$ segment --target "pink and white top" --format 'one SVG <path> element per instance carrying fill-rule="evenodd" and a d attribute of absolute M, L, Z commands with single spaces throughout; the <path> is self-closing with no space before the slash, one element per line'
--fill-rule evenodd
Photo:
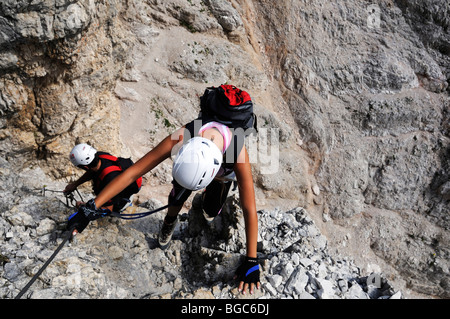
<path fill-rule="evenodd" d="M 201 127 L 198 134 L 201 135 L 201 133 L 208 129 L 213 128 L 217 129 L 221 134 L 222 135 L 224 140 L 222 153 L 225 153 L 226 150 L 229 146 L 231 142 L 232 136 L 232 134 L 230 130 L 226 125 L 216 122 L 209 122 Z"/>

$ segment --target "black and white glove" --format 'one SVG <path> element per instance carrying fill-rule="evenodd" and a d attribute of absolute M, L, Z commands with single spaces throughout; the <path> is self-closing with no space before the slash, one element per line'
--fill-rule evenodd
<path fill-rule="evenodd" d="M 83 205 L 79 208 L 79 212 L 80 212 L 85 215 L 88 220 L 91 221 L 95 220 L 99 218 L 104 217 L 112 213 L 109 209 L 107 209 L 97 208 L 94 199 L 90 199 L 85 205 Z"/>
<path fill-rule="evenodd" d="M 69 219 L 67 228 L 70 230 L 77 230 L 78 233 L 80 233 L 88 226 L 89 222 L 108 215 L 112 212 L 108 209 L 102 209 L 96 207 L 94 199 L 90 199 L 85 205 L 80 206 L 79 210 L 75 213 L 70 216 Z"/>

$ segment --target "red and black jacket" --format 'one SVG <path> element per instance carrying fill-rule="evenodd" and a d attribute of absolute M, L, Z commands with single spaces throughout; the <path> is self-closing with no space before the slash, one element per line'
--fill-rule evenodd
<path fill-rule="evenodd" d="M 98 157 L 101 161 L 101 165 L 99 170 L 94 173 L 93 182 L 93 189 L 96 196 L 116 177 L 133 164 L 131 159 L 118 158 L 108 153 L 102 152 L 97 152 Z M 125 199 L 129 199 L 133 194 L 138 193 L 142 185 L 142 176 L 133 183 L 128 186 L 122 191 L 117 195 L 110 200 L 105 206 L 109 206 Z"/>

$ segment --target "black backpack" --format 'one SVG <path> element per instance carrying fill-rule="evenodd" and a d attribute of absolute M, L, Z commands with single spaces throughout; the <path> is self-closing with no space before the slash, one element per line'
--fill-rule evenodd
<path fill-rule="evenodd" d="M 116 157 L 111 155 L 107 153 L 99 152 L 98 157 L 104 159 L 114 162 L 114 164 L 105 168 L 99 175 L 99 182 L 103 180 L 105 176 L 114 171 L 120 171 L 120 172 L 124 171 L 128 168 L 133 165 L 133 161 L 129 158 Z M 128 186 L 132 193 L 136 193 L 140 190 L 142 183 L 142 177 L 139 177 L 136 181 Z"/>
<path fill-rule="evenodd" d="M 232 85 L 222 85 L 218 87 L 208 87 L 200 98 L 201 116 L 203 120 L 207 122 L 212 121 L 216 121 L 234 129 L 241 128 L 245 131 L 250 128 L 254 128 L 257 132 L 257 125 L 256 116 L 253 112 L 253 103 L 250 96 L 247 92 L 240 89 Z"/>

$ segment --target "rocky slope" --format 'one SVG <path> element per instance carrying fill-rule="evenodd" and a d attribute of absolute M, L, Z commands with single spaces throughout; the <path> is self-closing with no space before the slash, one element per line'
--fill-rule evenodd
<path fill-rule="evenodd" d="M 129 221 L 109 217 L 91 223 L 85 231 L 64 247 L 35 283 L 24 293 L 24 298 L 206 298 L 297 298 L 304 299 L 323 298 L 373 299 L 402 298 L 402 292 L 395 289 L 382 273 L 374 273 L 365 277 L 351 259 L 330 254 L 327 241 L 304 209 L 298 208 L 288 211 L 275 210 L 258 212 L 261 230 L 259 252 L 264 272 L 261 289 L 252 296 L 244 296 L 238 292 L 233 278 L 234 272 L 245 249 L 244 221 L 238 203 L 237 193 L 231 195 L 222 213 L 208 226 L 201 212 L 194 209 L 187 210 L 181 217 L 170 247 L 164 251 L 158 247 L 157 236 L 164 214 L 160 213 L 140 219 Z M 9 200 L 2 205 L 0 234 L 4 239 L 0 256 L 3 266 L 0 281 L 0 297 L 14 298 L 50 256 L 61 242 L 67 217 L 72 211 L 64 205 L 65 197 L 52 192 L 48 184 L 44 195 L 38 184 L 46 178 L 40 169 L 26 171 L 10 180 L 2 179 L 3 185 L 23 185 L 21 190 L 10 196 L 3 190 L 1 194 Z M 128 213 L 158 208 L 163 203 L 153 200 L 138 207 L 128 208 Z M 23 182 L 34 176 L 35 184 Z M 1 166 L 5 172 L 10 166 L 3 162 Z"/>
<path fill-rule="evenodd" d="M 60 187 L 80 173 L 68 165 L 67 152 L 77 142 L 88 142 L 100 149 L 137 159 L 177 127 L 192 119 L 198 111 L 198 97 L 207 86 L 228 82 L 243 87 L 254 97 L 261 135 L 253 142 L 252 155 L 261 221 L 261 242 L 266 241 L 266 258 L 265 293 L 298 297 L 305 292 L 315 296 L 347 297 L 339 287 L 339 280 L 347 281 L 347 285 L 373 273 L 382 274 L 398 285 L 404 294 L 449 297 L 449 106 L 450 51 L 449 4 L 438 0 L 416 1 L 322 1 L 264 1 L 236 0 L 104 1 L 77 0 L 42 1 L 3 1 L 0 5 L 0 138 L 2 193 L 2 295 L 10 297 L 31 275 L 35 259 L 44 260 L 53 246 L 48 234 L 37 231 L 49 225 L 59 234 L 64 212 L 48 199 L 28 192 L 45 184 Z M 174 296 L 176 290 L 188 294 L 197 291 L 193 287 L 209 285 L 182 277 L 181 282 L 155 272 L 178 274 L 186 257 L 158 252 L 153 243 L 160 215 L 139 226 L 119 222 L 110 230 L 103 221 L 61 254 L 60 261 L 45 281 L 75 279 L 72 291 L 58 289 L 57 281 L 42 287 L 34 295 L 90 297 L 76 277 L 83 268 L 104 289 L 95 296 L 141 297 L 165 294 L 132 287 L 144 282 L 155 289 L 168 288 L 167 295 Z M 207 234 L 192 235 L 187 216 L 175 247 L 190 252 L 188 237 L 206 251 L 194 251 L 212 267 L 219 269 L 223 260 L 236 258 L 223 247 L 212 247 Z M 170 180 L 170 161 L 145 176 L 145 186 L 137 198 L 139 204 L 149 200 L 165 202 Z M 137 275 L 120 274 L 121 284 L 112 283 L 109 275 L 127 262 L 127 253 L 152 263 L 128 271 Z M 302 213 L 310 217 L 327 243 L 326 252 L 311 244 Z M 291 248 L 275 243 L 286 227 L 294 234 Z M 129 246 L 99 245 L 105 237 L 122 237 Z M 212 277 L 211 283 L 220 287 L 206 292 L 223 297 L 227 288 Z M 207 258 L 211 249 L 220 251 L 219 259 Z M 280 233 L 272 234 L 265 227 L 280 227 Z M 297 223 L 280 222 L 293 216 Z M 340 263 L 347 273 L 335 270 Z"/>

